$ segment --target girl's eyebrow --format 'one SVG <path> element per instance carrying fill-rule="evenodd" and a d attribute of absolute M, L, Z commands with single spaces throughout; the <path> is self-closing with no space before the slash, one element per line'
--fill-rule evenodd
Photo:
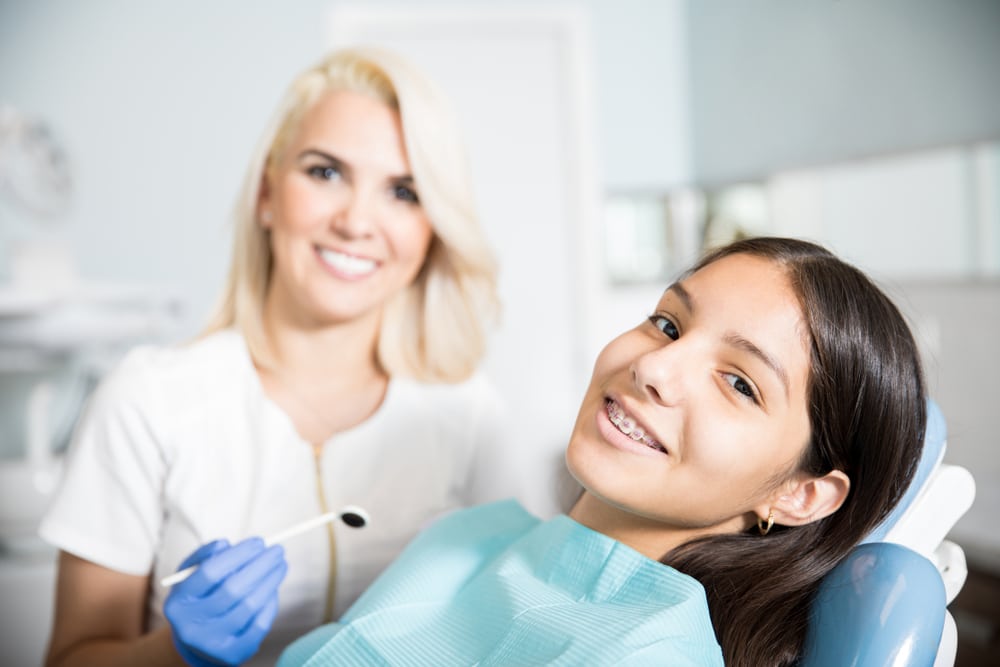
<path fill-rule="evenodd" d="M 723 340 L 728 344 L 736 348 L 747 352 L 759 359 L 777 375 L 783 386 L 786 398 L 787 400 L 789 393 L 789 382 L 787 373 L 781 364 L 772 356 L 747 339 L 735 332 L 730 332 L 725 335 Z"/>
<path fill-rule="evenodd" d="M 693 299 L 689 292 L 685 289 L 681 283 L 677 282 L 669 286 L 666 291 L 669 292 L 673 292 L 680 299 L 687 310 L 693 313 L 695 309 Z"/>

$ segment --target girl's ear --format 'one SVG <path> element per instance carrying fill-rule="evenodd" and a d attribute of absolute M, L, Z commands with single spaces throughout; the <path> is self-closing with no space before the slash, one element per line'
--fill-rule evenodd
<path fill-rule="evenodd" d="M 781 525 L 794 526 L 807 524 L 821 519 L 835 512 L 844 502 L 850 489 L 850 481 L 846 474 L 839 470 L 834 470 L 821 477 L 803 476 L 794 478 L 772 499 L 771 506 L 763 508 L 763 513 L 759 515 L 766 521 L 769 512 L 773 512 L 774 522 Z"/>

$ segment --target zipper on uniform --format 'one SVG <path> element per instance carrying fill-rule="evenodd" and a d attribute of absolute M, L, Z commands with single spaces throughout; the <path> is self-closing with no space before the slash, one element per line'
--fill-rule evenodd
<path fill-rule="evenodd" d="M 333 524 L 329 522 L 325 527 L 327 532 L 329 551 L 329 575 L 323 619 L 323 623 L 329 623 L 333 621 L 334 603 L 336 590 L 337 568 L 337 559 L 336 542 Z M 312 444 L 314 457 L 316 478 L 316 484 L 321 513 L 329 513 L 329 509 L 324 488 L 321 470 L 322 444 Z"/>

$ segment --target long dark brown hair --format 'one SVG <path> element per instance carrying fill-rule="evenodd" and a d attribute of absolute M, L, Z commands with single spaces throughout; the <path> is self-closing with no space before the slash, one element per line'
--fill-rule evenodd
<path fill-rule="evenodd" d="M 850 477 L 850 492 L 840 509 L 825 518 L 800 527 L 776 527 L 764 537 L 755 528 L 743 534 L 709 537 L 682 545 L 664 556 L 663 562 L 699 580 L 705 588 L 713 624 L 729 667 L 750 667 L 795 665 L 805 640 L 811 605 L 822 578 L 889 514 L 910 484 L 921 454 L 926 418 L 924 383 L 917 348 L 906 322 L 896 307 L 868 277 L 818 245 L 799 240 L 779 238 L 752 238 L 736 242 L 708 254 L 687 275 L 732 254 L 746 254 L 770 260 L 783 268 L 799 300 L 810 339 L 811 361 L 807 391 L 811 438 L 797 469 L 819 477 L 836 468 Z"/>

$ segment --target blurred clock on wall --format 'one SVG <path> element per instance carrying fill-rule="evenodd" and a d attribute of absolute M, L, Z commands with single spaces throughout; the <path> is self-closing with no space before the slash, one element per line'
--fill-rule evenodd
<path fill-rule="evenodd" d="M 38 221 L 50 220 L 62 216 L 68 209 L 72 191 L 72 185 L 66 153 L 53 135 L 47 124 L 40 119 L 25 114 L 10 106 L 0 104 L 0 198 L 17 210 Z"/>

